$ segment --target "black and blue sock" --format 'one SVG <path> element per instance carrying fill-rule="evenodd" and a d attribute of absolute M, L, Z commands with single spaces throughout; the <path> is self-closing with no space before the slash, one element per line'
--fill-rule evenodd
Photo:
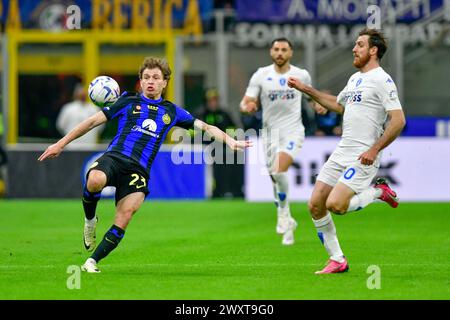
<path fill-rule="evenodd" d="M 101 191 L 99 192 L 89 192 L 85 184 L 83 191 L 83 194 L 82 199 L 83 207 L 86 219 L 91 220 L 95 217 L 95 215 L 97 204 L 100 199 L 101 195 Z"/>
<path fill-rule="evenodd" d="M 91 257 L 97 262 L 98 262 L 105 257 L 112 251 L 116 248 L 124 236 L 125 231 L 119 227 L 114 224 L 106 233 L 104 237 L 94 252 Z"/>

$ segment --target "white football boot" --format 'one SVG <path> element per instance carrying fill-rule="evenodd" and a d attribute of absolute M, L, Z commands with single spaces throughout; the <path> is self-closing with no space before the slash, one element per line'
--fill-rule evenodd
<path fill-rule="evenodd" d="M 289 208 L 283 208 L 285 209 L 279 208 L 277 210 L 277 221 L 276 232 L 279 234 L 284 234 L 287 230 L 289 222 L 290 215 Z"/>
<path fill-rule="evenodd" d="M 93 251 L 96 245 L 96 226 L 98 221 L 98 217 L 95 217 L 95 219 L 89 220 L 85 220 L 83 236 L 83 240 L 85 248 L 88 252 L 89 252 Z"/>
<path fill-rule="evenodd" d="M 90 258 L 88 258 L 85 263 L 81 266 L 81 270 L 85 272 L 92 273 L 98 273 L 102 272 L 97 268 L 96 262 L 94 259 Z"/>
<path fill-rule="evenodd" d="M 294 233 L 296 229 L 298 224 L 297 223 L 292 217 L 289 217 L 288 220 L 288 224 L 285 232 L 283 235 L 282 244 L 285 245 L 293 245 L 295 241 L 294 237 Z"/>

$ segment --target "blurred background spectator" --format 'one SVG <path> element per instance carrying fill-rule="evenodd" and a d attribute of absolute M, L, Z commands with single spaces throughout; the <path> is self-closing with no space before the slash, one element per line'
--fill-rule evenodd
<path fill-rule="evenodd" d="M 72 130 L 75 126 L 96 113 L 101 109 L 86 100 L 87 96 L 86 91 L 81 84 L 77 84 L 74 89 L 73 94 L 73 101 L 63 105 L 56 121 L 56 126 L 62 137 Z M 105 125 L 101 125 L 93 129 L 81 137 L 72 142 L 72 144 L 95 144 L 98 142 L 99 136 Z"/>
<path fill-rule="evenodd" d="M 215 151 L 217 148 L 212 152 L 212 156 L 217 160 L 212 165 L 212 174 L 210 173 L 209 187 L 211 196 L 215 198 L 220 197 L 230 198 L 243 196 L 242 190 L 243 182 L 243 165 L 237 164 L 237 153 L 232 151 L 223 144 L 220 144 L 219 148 L 222 148 L 222 154 L 218 155 Z M 204 104 L 194 115 L 199 119 L 209 124 L 217 127 L 228 134 L 233 135 L 236 126 L 231 117 L 219 103 L 220 99 L 219 92 L 216 88 L 211 88 L 205 91 Z M 233 159 L 233 163 L 226 163 L 226 159 Z M 205 145 L 211 142 L 202 140 Z"/>
<path fill-rule="evenodd" d="M 324 109 L 324 113 L 315 113 L 315 126 L 316 126 L 314 134 L 316 136 L 341 136 L 342 132 L 341 121 L 342 123 L 342 115 Z M 321 107 L 317 102 L 311 100 L 311 104 L 312 103 Z M 333 93 L 329 90 L 322 90 L 329 94 Z"/>

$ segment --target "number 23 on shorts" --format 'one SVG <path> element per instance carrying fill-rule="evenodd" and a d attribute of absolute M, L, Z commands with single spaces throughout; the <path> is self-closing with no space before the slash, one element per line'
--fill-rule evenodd
<path fill-rule="evenodd" d="M 132 179 L 129 184 L 130 186 L 135 185 L 137 190 L 138 189 L 139 189 L 146 186 L 146 179 L 142 176 L 139 175 L 135 173 L 131 174 Z M 141 180 L 139 181 L 143 183 L 141 184 L 137 184 L 138 180 Z"/>

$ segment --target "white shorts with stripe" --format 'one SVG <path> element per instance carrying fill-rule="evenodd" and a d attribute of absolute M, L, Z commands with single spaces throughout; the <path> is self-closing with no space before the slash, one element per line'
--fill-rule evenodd
<path fill-rule="evenodd" d="M 378 171 L 380 163 L 380 154 L 377 158 L 373 165 L 362 165 L 358 159 L 359 153 L 352 153 L 352 155 L 347 155 L 343 154 L 342 150 L 338 147 L 323 166 L 317 178 L 317 180 L 325 183 L 333 187 L 339 182 L 343 183 L 350 188 L 357 194 L 365 190 L 370 186 Z"/>
<path fill-rule="evenodd" d="M 300 151 L 305 139 L 304 131 L 300 132 L 283 134 L 285 133 L 267 135 L 263 130 L 262 138 L 264 150 L 266 165 L 269 170 L 274 167 L 277 154 L 280 152 L 283 152 L 288 154 L 294 159 Z"/>

